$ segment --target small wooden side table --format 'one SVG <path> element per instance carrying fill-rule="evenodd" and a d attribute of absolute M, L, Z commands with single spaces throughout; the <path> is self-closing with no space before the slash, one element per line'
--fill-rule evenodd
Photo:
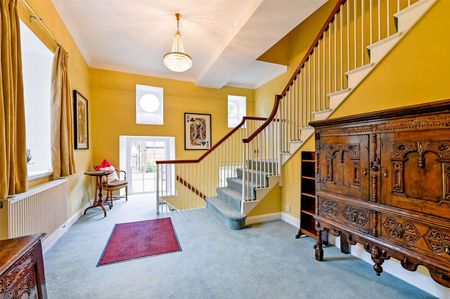
<path fill-rule="evenodd" d="M 100 207 L 103 211 L 105 218 L 107 215 L 106 210 L 104 204 L 102 190 L 103 192 L 103 177 L 107 177 L 108 175 L 112 173 L 113 172 L 97 171 L 89 171 L 84 173 L 84 174 L 88 176 L 92 176 L 96 178 L 96 183 L 98 184 L 99 188 L 99 192 L 94 201 L 92 205 L 85 209 L 84 214 L 85 215 L 86 215 L 86 211 L 92 208 Z M 111 210 L 111 206 L 109 203 L 108 205 Z"/>

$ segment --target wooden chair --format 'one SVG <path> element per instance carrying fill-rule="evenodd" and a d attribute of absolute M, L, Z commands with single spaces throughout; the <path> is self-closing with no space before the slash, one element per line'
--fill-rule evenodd
<path fill-rule="evenodd" d="M 107 183 L 109 182 L 104 182 L 104 189 L 106 193 L 106 201 L 110 200 L 110 204 L 112 208 L 113 206 L 113 200 L 117 200 L 123 198 L 127 201 L 128 201 L 128 183 L 126 179 L 126 171 L 120 170 L 116 170 L 117 173 L 119 177 L 119 180 L 117 180 Z M 120 196 L 120 192 L 117 197 L 113 198 L 113 192 L 115 191 L 119 191 L 123 188 L 125 188 L 125 194 Z M 120 178 L 121 174 L 123 174 L 123 179 Z"/>
<path fill-rule="evenodd" d="M 113 206 L 113 200 L 117 200 L 123 198 L 127 201 L 128 201 L 128 184 L 126 176 L 126 171 L 122 170 L 116 170 L 119 180 L 116 180 L 111 182 L 105 181 L 101 182 L 103 187 L 103 190 L 106 195 L 105 202 L 106 203 L 110 201 L 109 205 L 111 209 Z M 113 197 L 113 192 L 115 191 L 119 191 L 124 188 L 125 188 L 125 194 L 123 195 L 118 194 L 120 195 Z M 97 181 L 96 188 L 96 195 L 98 192 L 100 181 Z M 94 166 L 94 170 L 95 169 L 99 168 L 96 166 Z M 123 174 L 123 176 L 121 179 L 121 174 Z"/>

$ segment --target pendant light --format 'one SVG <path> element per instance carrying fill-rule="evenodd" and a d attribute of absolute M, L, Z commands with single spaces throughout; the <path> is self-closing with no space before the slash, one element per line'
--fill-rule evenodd
<path fill-rule="evenodd" d="M 176 12 L 175 16 L 177 21 L 177 29 L 173 43 L 172 50 L 164 55 L 163 61 L 166 67 L 170 70 L 174 72 L 184 72 L 192 67 L 192 61 L 191 57 L 187 54 L 185 52 L 182 40 L 182 36 L 179 28 L 180 14 Z"/>

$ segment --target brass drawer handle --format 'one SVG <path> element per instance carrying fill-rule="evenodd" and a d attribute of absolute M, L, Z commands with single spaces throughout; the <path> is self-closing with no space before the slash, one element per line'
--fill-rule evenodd
<path fill-rule="evenodd" d="M 363 175 L 365 175 L 366 177 L 367 173 L 367 169 L 364 169 L 363 171 Z"/>
<path fill-rule="evenodd" d="M 384 169 L 383 174 L 384 177 L 388 177 L 388 173 L 386 169 Z"/>

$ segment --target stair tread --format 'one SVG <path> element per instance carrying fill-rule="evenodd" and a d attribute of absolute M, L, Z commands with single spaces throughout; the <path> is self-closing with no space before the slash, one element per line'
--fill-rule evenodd
<path fill-rule="evenodd" d="M 206 199 L 208 203 L 209 203 L 217 209 L 221 214 L 227 218 L 234 220 L 241 220 L 246 218 L 246 215 L 238 211 L 231 207 L 223 201 L 218 197 L 207 197 Z"/>
<path fill-rule="evenodd" d="M 232 178 L 228 178 L 226 179 L 237 183 L 243 184 L 242 183 L 242 178 L 236 177 L 230 177 Z M 247 181 L 246 183 L 245 181 L 245 184 L 250 186 L 253 187 L 257 187 L 257 185 Z"/>
<path fill-rule="evenodd" d="M 242 196 L 241 193 L 228 187 L 218 187 L 217 190 L 218 192 L 222 192 L 234 198 L 239 200 L 240 201 Z"/>

